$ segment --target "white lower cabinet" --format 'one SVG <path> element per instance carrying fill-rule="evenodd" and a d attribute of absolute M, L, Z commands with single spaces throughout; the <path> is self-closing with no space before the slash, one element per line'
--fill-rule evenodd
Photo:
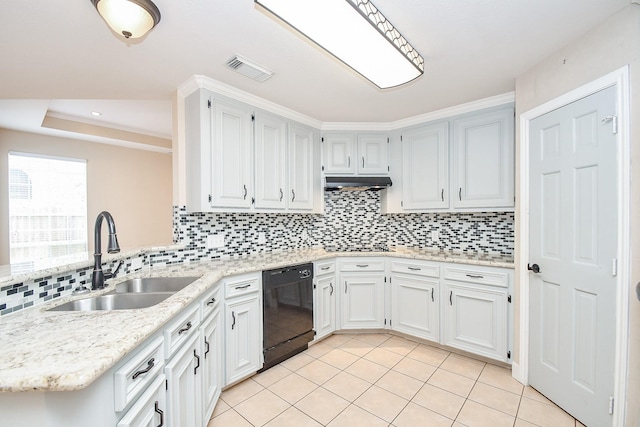
<path fill-rule="evenodd" d="M 385 311 L 384 291 L 386 278 L 385 273 L 385 259 L 350 258 L 340 261 L 340 282 L 339 289 L 341 301 L 341 329 L 379 329 L 385 327 Z"/>
<path fill-rule="evenodd" d="M 507 315 L 508 293 L 506 289 L 445 281 L 443 304 L 445 329 L 443 344 L 466 351 L 506 362 L 508 361 L 507 335 Z"/>
<path fill-rule="evenodd" d="M 202 396 L 201 380 L 202 376 L 202 360 L 199 343 L 199 333 L 193 333 L 189 339 L 167 364 L 165 368 L 165 375 L 167 376 L 168 424 L 173 427 L 181 427 L 202 426 L 202 410 L 201 406 Z"/>
<path fill-rule="evenodd" d="M 123 417 L 118 423 L 116 427 L 158 427 L 167 425 L 165 415 L 166 406 L 165 375 L 159 375 L 152 384 Z"/>
<path fill-rule="evenodd" d="M 315 300 L 314 309 L 314 322 L 316 335 L 314 339 L 320 339 L 334 332 L 336 328 L 336 288 L 335 274 L 334 273 L 316 277 L 314 283 Z"/>
<path fill-rule="evenodd" d="M 261 281 L 259 274 L 249 274 L 225 280 L 225 294 L 227 298 L 225 304 L 225 354 L 226 358 L 225 381 L 225 386 L 236 382 L 258 371 L 262 366 L 262 328 Z"/>
<path fill-rule="evenodd" d="M 204 421 L 208 420 L 211 416 L 221 392 L 223 358 L 222 333 L 220 309 L 216 308 L 213 313 L 204 320 L 200 329 L 200 334 L 202 373 L 202 397 L 204 416 Z M 208 423 L 203 422 L 204 426 Z"/>
<path fill-rule="evenodd" d="M 438 342 L 440 337 L 439 328 L 439 281 L 435 279 L 399 274 L 391 274 L 391 329 L 418 337 Z"/>

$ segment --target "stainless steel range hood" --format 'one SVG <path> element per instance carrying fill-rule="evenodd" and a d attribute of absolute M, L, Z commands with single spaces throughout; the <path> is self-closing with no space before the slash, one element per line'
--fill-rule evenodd
<path fill-rule="evenodd" d="M 325 190 L 330 191 L 375 191 L 385 189 L 392 185 L 391 179 L 388 177 L 383 177 L 344 176 L 340 177 L 325 177 Z"/>

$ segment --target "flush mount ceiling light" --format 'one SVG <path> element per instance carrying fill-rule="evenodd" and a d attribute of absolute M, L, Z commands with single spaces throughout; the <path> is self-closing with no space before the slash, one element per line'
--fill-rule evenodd
<path fill-rule="evenodd" d="M 160 11 L 151 0 L 91 0 L 98 12 L 112 30 L 128 39 L 131 38 L 140 38 L 157 25 L 161 18 Z"/>
<path fill-rule="evenodd" d="M 340 60 L 380 88 L 384 89 L 404 84 L 422 75 L 424 71 L 424 60 L 420 55 L 369 0 L 253 0 L 260 6 L 302 34 Z"/>

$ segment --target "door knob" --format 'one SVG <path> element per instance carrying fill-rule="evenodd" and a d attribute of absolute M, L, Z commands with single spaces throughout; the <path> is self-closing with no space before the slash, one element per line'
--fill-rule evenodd
<path fill-rule="evenodd" d="M 533 271 L 535 273 L 540 273 L 540 268 L 538 264 L 529 265 L 528 263 L 527 268 L 529 271 Z"/>

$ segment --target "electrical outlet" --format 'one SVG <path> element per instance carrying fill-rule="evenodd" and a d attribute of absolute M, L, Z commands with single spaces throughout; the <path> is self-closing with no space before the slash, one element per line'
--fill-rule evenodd
<path fill-rule="evenodd" d="M 432 241 L 436 241 L 439 240 L 439 230 L 432 230 L 431 233 L 431 239 Z"/>
<path fill-rule="evenodd" d="M 264 232 L 259 232 L 258 235 L 258 244 L 265 244 L 266 242 L 266 233 Z"/>
<path fill-rule="evenodd" d="M 137 271 L 143 268 L 143 262 L 141 258 L 134 258 L 131 262 L 131 267 L 130 267 L 132 271 Z"/>
<path fill-rule="evenodd" d="M 207 242 L 206 244 L 208 249 L 220 248 L 225 246 L 225 241 L 224 236 L 223 234 L 219 234 L 217 235 L 211 235 L 207 236 Z"/>
<path fill-rule="evenodd" d="M 306 229 L 303 229 L 301 235 L 302 240 L 307 240 L 309 237 L 308 233 Z"/>

